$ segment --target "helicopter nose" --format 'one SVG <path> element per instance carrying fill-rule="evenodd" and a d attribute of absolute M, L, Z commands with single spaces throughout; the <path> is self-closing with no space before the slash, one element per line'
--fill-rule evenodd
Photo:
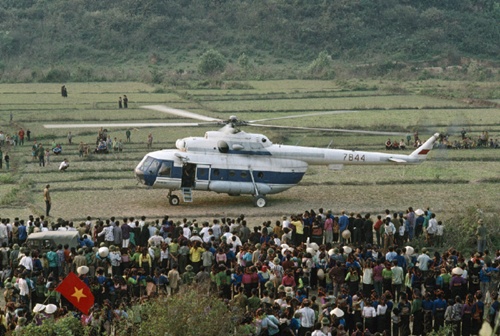
<path fill-rule="evenodd" d="M 142 184 L 145 184 L 144 173 L 144 172 L 136 168 L 134 172 L 135 174 L 136 179 Z"/>

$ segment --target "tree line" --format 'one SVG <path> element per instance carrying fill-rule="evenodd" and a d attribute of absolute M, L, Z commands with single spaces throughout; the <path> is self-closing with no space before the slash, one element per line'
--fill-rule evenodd
<path fill-rule="evenodd" d="M 214 49 L 222 53 L 227 60 L 236 62 L 242 54 L 262 62 L 303 64 L 312 62 L 323 50 L 333 58 L 348 62 L 415 61 L 436 59 L 459 60 L 464 57 L 495 61 L 500 53 L 500 26 L 497 21 L 500 16 L 500 4 L 498 0 L 440 0 L 409 1 L 405 0 L 337 0 L 333 1 L 283 0 L 209 0 L 205 1 L 185 0 L 111 0 L 107 1 L 87 0 L 4 0 L 0 5 L 0 71 L 13 67 L 46 66 L 94 62 L 112 67 L 117 65 L 156 64 L 184 65 L 192 63 L 207 50 Z"/>

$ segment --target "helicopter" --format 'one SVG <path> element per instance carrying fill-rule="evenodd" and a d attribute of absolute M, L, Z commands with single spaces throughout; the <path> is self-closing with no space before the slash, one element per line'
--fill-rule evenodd
<path fill-rule="evenodd" d="M 172 192 L 180 190 L 185 202 L 193 202 L 193 190 L 211 191 L 236 196 L 248 194 L 253 196 L 254 206 L 261 208 L 267 205 L 267 195 L 280 193 L 298 185 L 310 165 L 325 165 L 332 170 L 339 170 L 345 165 L 413 165 L 422 163 L 438 138 L 439 132 L 433 135 L 409 155 L 299 146 L 293 145 L 273 144 L 268 137 L 262 134 L 243 132 L 240 127 L 249 126 L 324 131 L 387 135 L 402 135 L 397 132 L 385 132 L 322 128 L 277 126 L 258 123 L 264 121 L 304 117 L 318 115 L 348 113 L 353 111 L 331 111 L 247 121 L 239 120 L 235 115 L 226 120 L 204 116 L 196 113 L 160 105 L 151 105 L 144 108 L 201 121 L 200 123 L 137 123 L 125 125 L 134 127 L 219 126 L 219 130 L 206 132 L 204 137 L 188 137 L 176 140 L 175 149 L 165 149 L 147 153 L 133 171 L 138 182 L 149 187 L 168 189 L 168 199 L 170 204 L 175 206 L 180 204 L 180 198 Z M 124 124 L 69 125 L 45 125 L 46 128 L 73 127 L 120 127 Z"/>

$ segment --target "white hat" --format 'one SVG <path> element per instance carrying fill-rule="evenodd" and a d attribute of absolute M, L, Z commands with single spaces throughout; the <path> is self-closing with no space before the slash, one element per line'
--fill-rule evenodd
<path fill-rule="evenodd" d="M 350 254 L 352 252 L 352 248 L 348 246 L 344 246 L 343 249 L 345 253 Z"/>
<path fill-rule="evenodd" d="M 33 309 L 34 314 L 35 313 L 38 313 L 44 310 L 46 307 L 45 305 L 38 303 L 37 303 Z"/>
<path fill-rule="evenodd" d="M 319 268 L 317 272 L 317 276 L 319 280 L 323 280 L 325 277 L 325 273 L 323 269 L 321 268 Z"/>
<path fill-rule="evenodd" d="M 88 273 L 89 271 L 89 267 L 85 266 L 81 266 L 77 268 L 77 273 L 80 275 L 84 275 Z"/>
<path fill-rule="evenodd" d="M 415 209 L 415 214 L 418 216 L 424 215 L 424 211 L 421 209 L 417 209 L 416 211 Z"/>
<path fill-rule="evenodd" d="M 314 242 L 310 244 L 310 248 L 311 247 L 316 251 L 320 250 L 319 249 L 319 245 L 316 243 Z"/>
<path fill-rule="evenodd" d="M 335 254 L 335 252 L 333 248 L 328 251 L 328 255 L 331 256 Z"/>
<path fill-rule="evenodd" d="M 452 274 L 461 275 L 463 275 L 464 271 L 463 269 L 459 267 L 456 267 L 452 269 Z"/>
<path fill-rule="evenodd" d="M 406 246 L 405 249 L 406 247 L 406 255 L 411 256 L 414 252 L 414 248 L 410 246 Z"/>
<path fill-rule="evenodd" d="M 331 315 L 335 315 L 336 317 L 340 317 L 344 316 L 344 312 L 339 308 L 338 307 L 334 309 L 330 312 Z"/>
<path fill-rule="evenodd" d="M 54 304 L 48 304 L 45 309 L 45 312 L 48 314 L 53 314 L 56 310 L 57 312 L 57 306 Z"/>
<path fill-rule="evenodd" d="M 313 248 L 312 247 L 308 247 L 307 249 L 306 247 L 306 252 L 311 254 L 311 255 L 315 254 L 315 252 Z"/>

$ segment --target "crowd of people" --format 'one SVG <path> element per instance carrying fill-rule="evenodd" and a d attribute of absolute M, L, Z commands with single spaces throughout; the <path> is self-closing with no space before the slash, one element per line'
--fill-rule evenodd
<path fill-rule="evenodd" d="M 250 228 L 245 217 L 212 219 L 211 223 L 185 219 L 176 222 L 167 216 L 161 219 L 131 218 L 88 219 L 78 224 L 60 219 L 50 225 L 45 217 L 22 219 L 2 218 L 0 222 L 0 260 L 6 310 L 0 312 L 0 327 L 3 331 L 21 329 L 30 323 L 41 324 L 47 319 L 57 319 L 68 314 L 80 318 L 83 324 L 94 326 L 99 332 L 110 333 L 114 324 L 129 317 L 127 312 L 135 302 L 160 296 L 183 295 L 178 290 L 194 286 L 218 296 L 233 310 L 240 312 L 242 317 L 235 333 L 239 335 L 424 335 L 449 325 L 454 335 L 477 335 L 483 321 L 495 323 L 500 307 L 498 296 L 500 250 L 491 256 L 485 244 L 487 233 L 481 220 L 477 224 L 478 247 L 476 252 L 466 255 L 452 248 L 442 249 L 444 226 L 428 208 L 425 212 L 408 208 L 404 213 L 387 211 L 382 215 L 376 216 L 318 210 L 283 217 L 272 225 L 271 220 Z M 80 313 L 54 289 L 71 272 L 75 272 L 94 294 L 95 304 L 88 316 Z M 78 246 L 60 245 L 46 250 L 30 249 L 27 241 L 30 233 L 51 231 L 79 231 Z M 415 238 L 425 239 L 427 247 L 420 250 L 410 246 Z"/>
<path fill-rule="evenodd" d="M 449 134 L 442 133 L 434 146 L 441 149 L 464 149 L 487 148 L 493 148 L 497 149 L 500 148 L 500 141 L 490 136 L 488 131 L 484 131 L 474 139 L 472 136 L 467 136 L 467 131 L 463 128 L 458 138 L 452 140 Z M 397 149 L 405 150 L 408 145 L 417 148 L 422 144 L 417 131 L 413 134 L 414 139 L 413 142 L 411 134 L 406 135 L 406 143 L 404 138 L 399 141 L 388 138 L 385 143 L 386 150 L 399 150 Z"/>

